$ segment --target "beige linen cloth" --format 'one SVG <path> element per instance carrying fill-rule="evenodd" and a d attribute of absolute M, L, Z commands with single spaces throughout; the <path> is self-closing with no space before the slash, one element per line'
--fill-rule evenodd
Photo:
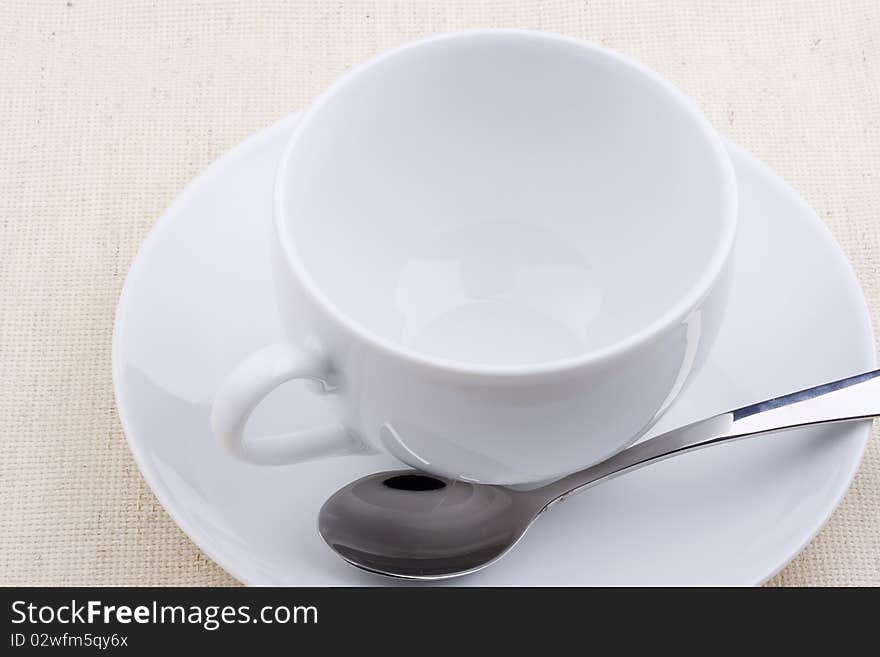
<path fill-rule="evenodd" d="M 845 2 L 692 0 L 520 2 L 240 2 L 6 0 L 0 4 L 0 585 L 230 585 L 236 582 L 198 550 L 163 511 L 140 475 L 125 444 L 112 395 L 110 348 L 115 306 L 126 272 L 145 235 L 172 199 L 197 172 L 243 138 L 306 103 L 351 65 L 395 44 L 435 32 L 472 27 L 525 27 L 555 31 L 593 40 L 636 57 L 676 83 L 699 104 L 719 131 L 748 148 L 782 175 L 826 221 L 857 271 L 877 326 L 880 307 L 880 4 L 875 0 Z M 820 536 L 771 583 L 775 585 L 880 585 L 880 442 L 874 436 L 849 494 Z"/>

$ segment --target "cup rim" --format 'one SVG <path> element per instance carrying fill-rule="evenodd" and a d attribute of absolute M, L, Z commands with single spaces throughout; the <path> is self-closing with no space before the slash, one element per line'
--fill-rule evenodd
<path fill-rule="evenodd" d="M 309 298 L 338 326 L 383 354 L 417 365 L 452 374 L 494 377 L 520 377 L 564 373 L 603 363 L 632 352 L 662 336 L 668 329 L 681 323 L 709 294 L 720 277 L 731 255 L 736 236 L 738 213 L 738 197 L 736 175 L 721 137 L 691 99 L 658 73 L 630 57 L 590 41 L 546 31 L 506 28 L 489 28 L 453 31 L 411 41 L 386 51 L 355 66 L 338 78 L 306 108 L 287 142 L 278 165 L 274 186 L 274 228 L 287 264 Z M 284 226 L 286 200 L 285 183 L 291 154 L 314 117 L 328 100 L 358 75 L 389 58 L 427 43 L 488 37 L 497 38 L 504 36 L 561 42 L 576 46 L 612 61 L 657 84 L 692 122 L 710 148 L 722 180 L 724 206 L 721 211 L 723 226 L 710 261 L 694 284 L 658 317 L 630 335 L 605 346 L 568 357 L 523 364 L 484 364 L 431 356 L 375 334 L 337 308 L 318 287 L 292 246 L 290 233 Z"/>

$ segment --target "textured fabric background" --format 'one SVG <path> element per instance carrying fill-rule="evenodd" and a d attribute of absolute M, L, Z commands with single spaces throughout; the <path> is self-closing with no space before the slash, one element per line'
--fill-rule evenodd
<path fill-rule="evenodd" d="M 718 129 L 758 155 L 795 187 L 825 220 L 854 264 L 877 322 L 880 309 L 880 4 L 875 0 L 844 2 L 695 0 L 540 2 L 183 2 L 176 0 L 146 2 L 0 1 L 0 559 L 0 584 L 235 584 L 234 580 L 206 558 L 169 519 L 142 480 L 123 439 L 111 388 L 110 344 L 115 305 L 127 268 L 153 222 L 192 176 L 234 143 L 308 101 L 350 65 L 393 45 L 433 32 L 470 27 L 511 26 L 551 30 L 591 39 L 634 56 L 672 80 L 695 99 Z M 874 437 L 850 494 L 820 536 L 772 583 L 778 585 L 880 585 L 880 442 Z"/>

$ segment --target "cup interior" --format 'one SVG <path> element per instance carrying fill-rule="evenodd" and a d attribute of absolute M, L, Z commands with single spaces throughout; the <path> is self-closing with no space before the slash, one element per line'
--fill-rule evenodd
<path fill-rule="evenodd" d="M 720 141 L 703 118 L 679 92 L 646 69 L 600 47 L 557 36 L 510 31 L 459 34 L 426 40 L 383 55 L 342 78 L 307 111 L 284 156 L 278 179 L 278 229 L 288 257 L 309 291 L 335 316 L 393 348 L 437 360 L 475 366 L 517 366 L 560 361 L 596 352 L 671 320 L 709 288 L 729 252 L 735 218 L 735 191 L 730 166 Z"/>

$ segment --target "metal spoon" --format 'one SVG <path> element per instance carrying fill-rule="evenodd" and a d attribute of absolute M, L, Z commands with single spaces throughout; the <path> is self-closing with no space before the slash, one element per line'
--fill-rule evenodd
<path fill-rule="evenodd" d="M 340 489 L 324 503 L 319 515 L 319 531 L 326 542 L 341 558 L 364 570 L 394 577 L 423 580 L 440 579 L 471 573 L 486 567 L 508 552 L 518 541 L 539 514 L 573 494 L 614 477 L 682 453 L 766 433 L 812 425 L 866 419 L 880 415 L 880 370 L 876 370 L 723 413 L 666 433 L 629 448 L 604 461 L 537 489 L 517 490 L 502 486 L 475 484 L 428 475 L 414 470 L 389 471 L 368 475 Z"/>

